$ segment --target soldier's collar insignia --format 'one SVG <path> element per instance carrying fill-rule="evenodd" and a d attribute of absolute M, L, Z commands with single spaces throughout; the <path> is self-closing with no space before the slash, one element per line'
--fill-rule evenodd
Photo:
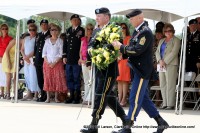
<path fill-rule="evenodd" d="M 146 40 L 145 36 L 144 38 L 143 36 L 140 40 L 139 44 L 142 45 L 144 45 Z"/>

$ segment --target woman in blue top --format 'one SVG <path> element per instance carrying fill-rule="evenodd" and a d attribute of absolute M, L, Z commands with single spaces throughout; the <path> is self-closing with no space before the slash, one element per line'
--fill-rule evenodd
<path fill-rule="evenodd" d="M 162 72 L 160 71 L 159 74 L 160 84 L 161 92 L 163 100 L 163 105 L 162 103 L 161 109 L 167 109 L 169 110 L 174 108 L 175 104 L 175 92 L 177 76 L 178 64 L 178 55 L 180 47 L 180 40 L 176 37 L 174 35 L 175 31 L 173 25 L 169 24 L 165 24 L 163 30 L 165 37 L 159 41 L 159 44 L 156 53 L 156 58 L 160 68 L 161 69 L 159 70 L 165 69 L 167 70 Z"/>

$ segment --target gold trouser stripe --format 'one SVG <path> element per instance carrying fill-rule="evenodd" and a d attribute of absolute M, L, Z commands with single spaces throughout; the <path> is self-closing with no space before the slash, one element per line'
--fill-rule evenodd
<path fill-rule="evenodd" d="M 132 115 L 131 120 L 135 121 L 134 120 L 134 116 L 138 106 L 138 100 L 140 92 L 142 86 L 143 80 L 143 78 L 141 78 L 140 81 L 136 95 L 135 100 L 135 105 Z"/>
<path fill-rule="evenodd" d="M 103 106 L 104 101 L 105 99 L 105 95 L 109 87 L 110 87 L 111 77 L 109 77 L 107 83 L 106 88 L 103 94 L 102 93 L 101 101 L 99 107 L 99 108 L 96 113 L 96 118 L 99 119 L 99 114 Z"/>

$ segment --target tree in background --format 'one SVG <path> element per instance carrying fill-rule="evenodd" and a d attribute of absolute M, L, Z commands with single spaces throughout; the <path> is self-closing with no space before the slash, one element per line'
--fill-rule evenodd
<path fill-rule="evenodd" d="M 114 17 L 113 15 L 110 21 L 111 22 L 120 23 L 118 24 L 122 23 L 126 23 L 128 25 L 130 32 L 131 33 L 132 33 L 134 29 L 131 25 L 129 21 L 130 20 L 125 17 L 126 16 L 119 15 L 121 16 L 115 15 Z M 94 26 L 96 24 L 95 20 L 90 18 L 86 18 L 86 21 L 84 25 L 83 24 L 83 28 L 87 23 L 92 23 Z"/>
<path fill-rule="evenodd" d="M 17 22 L 16 20 L 9 17 L 8 17 L 1 15 L 0 16 L 0 26 L 3 23 L 7 23 L 9 27 L 9 35 L 10 35 L 15 38 L 16 34 L 16 26 Z M 124 16 L 114 15 L 113 17 L 112 15 L 111 22 L 121 23 L 124 22 L 128 25 L 131 35 L 134 29 L 131 25 L 129 21 L 129 19 L 128 19 Z M 31 16 L 30 18 L 34 19 L 35 21 L 36 19 L 36 23 L 38 26 L 38 30 L 40 26 L 40 24 L 39 26 L 41 20 L 45 18 L 46 19 L 50 22 L 48 23 L 54 23 L 62 27 L 62 22 L 64 22 L 59 20 L 46 17 L 38 16 Z M 82 25 L 84 28 L 87 23 L 92 23 L 94 25 L 96 24 L 95 20 L 90 18 L 85 17 L 87 18 L 82 20 L 86 20 L 82 22 Z M 66 20 L 65 23 L 65 28 L 64 28 L 65 30 L 71 26 L 70 20 Z M 20 24 L 21 24 L 20 27 L 21 27 L 20 32 L 21 34 L 23 31 L 23 22 L 21 19 Z M 181 33 L 176 35 L 177 36 L 180 38 L 182 38 L 182 34 Z M 26 27 L 25 27 L 26 29 L 28 28 Z M 26 22 L 25 23 L 26 25 Z"/>

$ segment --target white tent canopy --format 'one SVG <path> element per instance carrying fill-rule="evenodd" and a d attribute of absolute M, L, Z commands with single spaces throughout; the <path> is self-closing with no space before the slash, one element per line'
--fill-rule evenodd
<path fill-rule="evenodd" d="M 9 0 L 5 1 L 1 1 L 0 8 L 0 14 L 19 20 L 28 17 L 32 15 L 41 14 L 45 14 L 43 15 L 49 16 L 49 12 L 53 12 L 55 13 L 50 15 L 54 18 L 58 16 L 62 16 L 62 20 L 69 17 L 70 13 L 74 13 L 91 18 L 95 18 L 94 9 L 104 6 L 109 8 L 112 14 L 121 14 L 123 15 L 127 13 L 132 9 L 137 9 L 135 8 L 143 9 L 146 18 L 157 20 L 162 20 L 166 22 L 171 22 L 178 19 L 200 13 L 199 2 L 198 0 L 181 0 L 183 1 L 177 0 L 122 0 L 100 0 L 102 1 L 96 0 L 89 0 L 85 1 L 79 0 L 75 2 L 75 1 L 60 0 L 56 1 L 46 1 L 36 0 L 32 1 L 22 0 L 18 1 L 14 0 Z"/>
<path fill-rule="evenodd" d="M 177 0 L 141 0 L 108 0 L 110 1 L 104 0 L 89 0 L 85 1 L 79 0 L 75 2 L 76 1 L 68 1 L 64 0 L 52 1 L 46 1 L 36 0 L 32 1 L 22 0 L 18 1 L 14 0 L 8 0 L 6 1 L 1 1 L 0 8 L 0 14 L 19 20 L 30 16 L 33 15 L 50 12 L 54 11 L 55 12 L 63 12 L 76 13 L 86 17 L 95 18 L 94 10 L 97 8 L 104 6 L 109 8 L 112 14 L 115 13 L 119 13 L 124 11 L 124 12 L 130 9 L 137 9 L 135 8 L 144 9 L 148 9 L 144 12 L 149 11 L 153 12 L 155 11 L 159 11 L 164 14 L 167 13 L 172 14 L 171 19 L 172 20 L 174 20 L 178 18 L 172 16 L 176 14 L 179 17 L 187 17 L 196 14 L 200 12 L 199 4 L 199 0 L 181 0 L 183 1 Z M 156 17 L 156 16 L 157 15 L 151 17 L 155 18 L 159 19 L 159 15 Z M 151 18 L 149 15 L 147 18 Z"/>
<path fill-rule="evenodd" d="M 154 20 L 158 21 L 167 22 L 172 22 L 182 18 L 184 18 L 180 16 L 175 14 L 163 11 L 151 9 L 140 9 L 142 10 L 145 17 L 145 18 Z M 114 14 L 125 15 L 131 12 L 133 9 L 129 9 L 127 10 L 126 10 L 114 13 Z"/>
<path fill-rule="evenodd" d="M 81 1 L 77 2 L 71 1 L 61 0 L 52 2 L 48 1 L 43 1 L 39 0 L 29 1 L 21 0 L 20 2 L 18 1 L 13 0 L 10 0 L 6 1 L 2 1 L 0 5 L 0 14 L 19 20 L 30 16 L 33 15 L 50 12 L 54 11 L 55 12 L 64 12 L 80 14 L 80 15 L 89 17 L 94 18 L 94 10 L 93 8 L 96 8 L 95 0 L 88 0 L 88 3 L 84 2 L 86 1 Z M 93 7 L 92 8 L 88 8 L 85 6 L 91 7 Z M 80 4 L 77 4 L 78 3 Z"/>
<path fill-rule="evenodd" d="M 37 14 L 37 15 L 47 17 L 56 19 L 64 21 L 70 19 L 70 18 L 74 13 L 67 12 L 63 12 L 57 11 L 56 12 L 52 11 L 50 12 Z M 79 16 L 82 17 L 82 15 Z"/>

